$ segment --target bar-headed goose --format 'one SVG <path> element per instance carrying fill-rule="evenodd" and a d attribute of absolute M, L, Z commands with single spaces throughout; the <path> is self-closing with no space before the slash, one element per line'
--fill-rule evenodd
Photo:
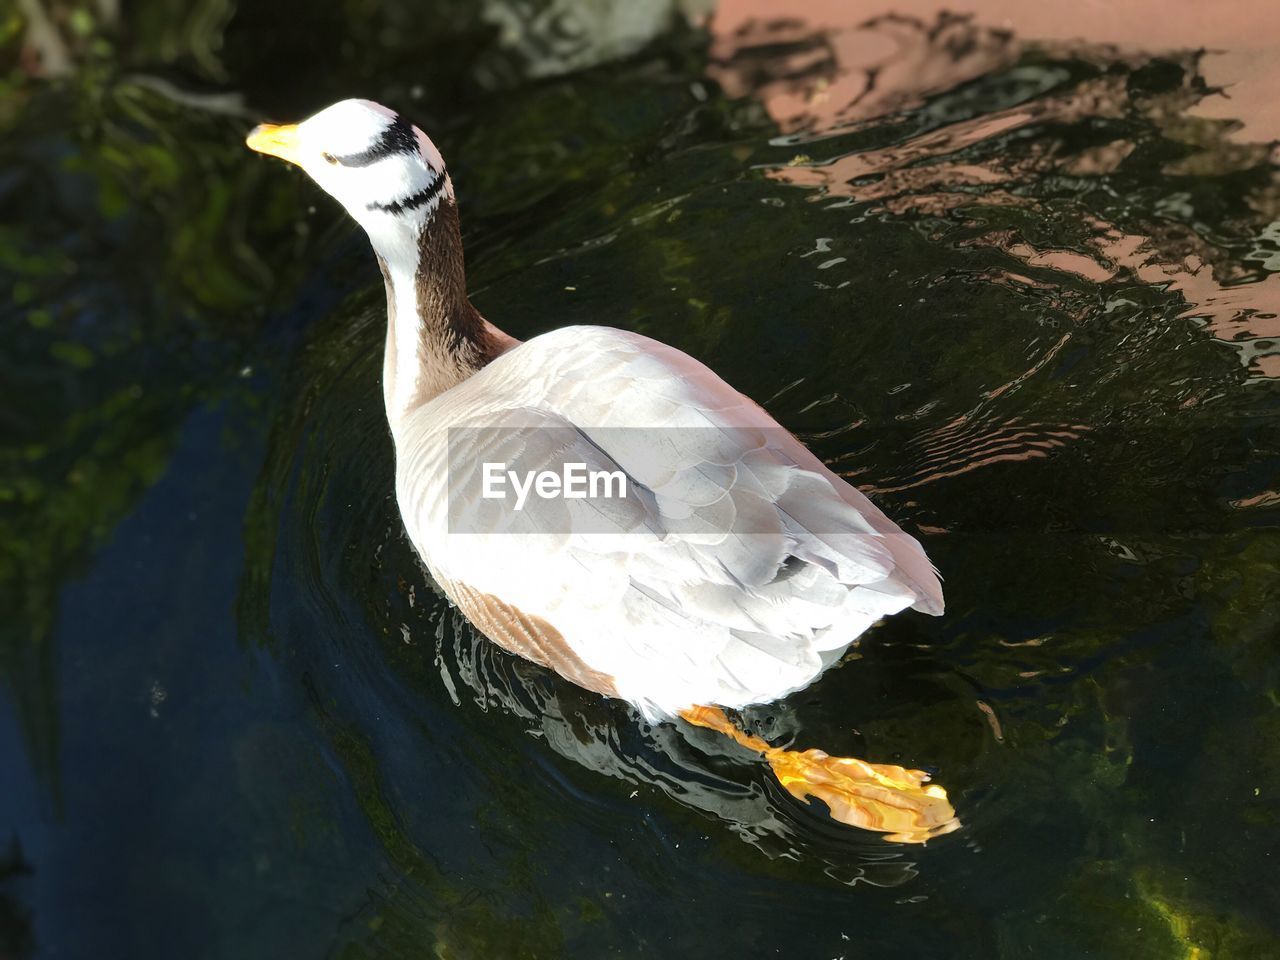
<path fill-rule="evenodd" d="M 440 153 L 427 136 L 392 110 L 370 101 L 347 99 L 296 125 L 257 127 L 246 140 L 250 148 L 297 164 L 345 207 L 369 236 L 385 281 L 388 317 L 383 390 L 396 452 L 397 499 L 409 537 L 440 587 L 480 631 L 500 645 L 600 694 L 626 699 L 651 721 L 675 717 L 716 730 L 763 754 L 790 793 L 823 799 L 835 819 L 920 842 L 958 826 L 945 792 L 917 770 L 776 748 L 739 730 L 721 710 L 776 700 L 813 682 L 872 623 L 909 607 L 935 616 L 944 610 L 939 578 L 920 546 L 754 403 L 686 353 L 634 333 L 601 326 L 571 326 L 520 343 L 485 320 L 468 299 L 455 193 Z"/>

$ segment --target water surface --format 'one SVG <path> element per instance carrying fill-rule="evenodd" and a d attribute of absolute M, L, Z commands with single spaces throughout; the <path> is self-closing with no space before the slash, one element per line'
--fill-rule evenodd
<path fill-rule="evenodd" d="M 5 286 L 0 578 L 7 614 L 0 638 L 0 956 L 382 957 L 1249 958 L 1280 956 L 1275 840 L 1280 818 L 1280 429 L 1280 189 L 1275 98 L 1280 26 L 1269 4 L 1134 3 L 1066 17 L 994 0 L 942 10 L 922 0 L 851 11 L 847 3 L 461 4 L 148 3 L 113 16 L 111 5 L 46 4 L 50 30 L 28 43 L 7 26 L 0 118 L 0 271 Z M 363 236 L 306 178 L 246 152 L 242 133 L 257 119 L 293 119 L 352 94 L 393 104 L 434 135 L 457 183 L 475 303 L 518 338 L 571 323 L 609 323 L 661 338 L 697 356 L 767 408 L 921 539 L 947 579 L 948 615 L 895 617 L 812 688 L 745 718 L 770 740 L 927 768 L 949 789 L 965 828 L 918 848 L 847 830 L 795 802 L 750 755 L 702 730 L 657 726 L 488 645 L 447 606 L 405 542 L 392 494 L 392 449 L 381 404 L 382 284 Z"/>

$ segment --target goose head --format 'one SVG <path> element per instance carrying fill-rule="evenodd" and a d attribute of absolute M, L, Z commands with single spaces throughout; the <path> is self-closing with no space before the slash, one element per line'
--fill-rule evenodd
<path fill-rule="evenodd" d="M 299 123 L 283 125 L 261 124 L 250 133 L 245 143 L 253 150 L 280 158 L 302 168 L 318 185 L 337 200 L 366 231 L 378 255 L 391 264 L 416 263 L 420 234 L 444 201 L 453 201 L 453 188 L 440 153 L 427 135 L 389 108 L 369 100 L 349 99 L 334 104 Z"/>
<path fill-rule="evenodd" d="M 318 185 L 340 202 L 369 235 L 386 283 L 388 324 L 383 383 L 389 421 L 396 436 L 409 413 L 476 372 L 518 342 L 484 320 L 467 298 L 462 244 L 452 184 L 440 153 L 428 136 L 388 107 L 368 100 L 351 99 L 336 103 L 297 124 L 257 126 L 246 139 L 248 147 L 301 167 Z"/>

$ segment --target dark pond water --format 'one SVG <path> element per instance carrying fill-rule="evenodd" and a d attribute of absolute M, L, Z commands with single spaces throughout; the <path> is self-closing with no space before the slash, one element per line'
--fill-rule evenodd
<path fill-rule="evenodd" d="M 1044 3 L 881 4 L 714 2 L 269 3 L 32 2 L 37 30 L 0 15 L 0 384 L 0 598 L 0 957 L 332 957 L 1263 958 L 1280 956 L 1280 325 L 1279 18 L 1272 4 L 1133 3 L 1055 14 Z M 392 449 L 381 406 L 382 287 L 363 235 L 305 178 L 242 148 L 246 127 L 359 95 L 394 104 L 434 135 L 458 186 L 475 302 L 517 337 L 581 321 L 633 328 L 689 350 L 766 406 L 922 539 L 947 578 L 948 615 L 896 617 L 812 689 L 748 717 L 770 739 L 928 768 L 948 787 L 965 827 L 920 848 L 841 828 L 787 796 L 749 754 L 682 725 L 655 727 L 481 641 L 444 603 L 405 542 L 392 495 Z"/>

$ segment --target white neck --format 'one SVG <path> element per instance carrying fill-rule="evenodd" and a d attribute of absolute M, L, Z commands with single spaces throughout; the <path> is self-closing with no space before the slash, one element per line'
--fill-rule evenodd
<path fill-rule="evenodd" d="M 418 392 L 422 366 L 419 350 L 425 331 L 418 301 L 417 282 L 420 254 L 419 235 L 424 223 L 424 217 L 401 217 L 376 212 L 364 218 L 364 226 L 376 253 L 384 266 L 387 297 L 388 325 L 383 374 L 384 403 L 393 434 L 397 433 L 404 415 L 408 413 Z"/>
<path fill-rule="evenodd" d="M 361 219 L 382 266 L 387 287 L 388 328 L 384 359 L 383 390 L 389 424 L 398 445 L 404 419 L 416 408 L 472 374 L 496 355 L 519 343 L 479 317 L 465 297 L 461 242 L 457 234 L 456 213 L 449 189 L 446 200 L 429 208 L 396 215 L 375 212 Z M 420 262 L 425 255 L 433 262 Z"/>

